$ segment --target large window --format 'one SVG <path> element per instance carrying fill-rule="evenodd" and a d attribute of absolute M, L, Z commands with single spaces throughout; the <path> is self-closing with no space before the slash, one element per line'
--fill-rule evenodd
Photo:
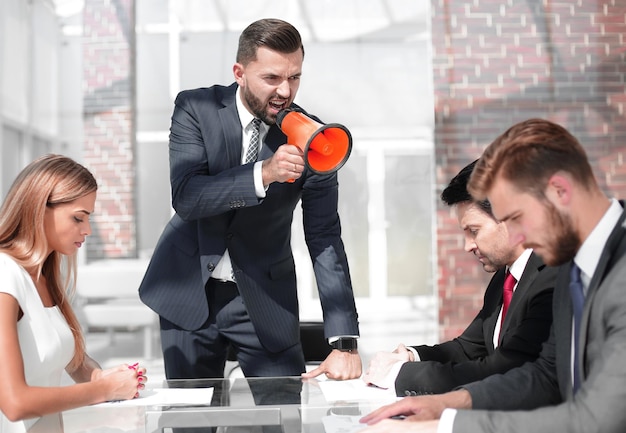
<path fill-rule="evenodd" d="M 135 214 L 128 218 L 119 214 L 119 224 L 135 223 L 132 240 L 122 236 L 111 241 L 135 244 L 138 257 L 148 258 L 172 213 L 168 174 L 168 135 L 174 97 L 183 89 L 230 83 L 238 38 L 243 28 L 256 19 L 272 16 L 290 21 L 302 32 L 306 52 L 302 82 L 296 102 L 326 122 L 342 123 L 350 130 L 354 140 L 351 158 L 339 172 L 342 227 L 359 313 L 369 324 L 380 321 L 399 324 L 393 332 L 400 339 L 403 332 L 424 343 L 436 336 L 436 306 L 433 229 L 435 211 L 433 151 L 433 101 L 429 2 L 409 0 L 275 1 L 135 0 L 135 2 L 115 2 L 107 19 L 120 21 L 120 29 L 136 29 L 136 35 L 124 35 L 133 63 L 127 76 L 135 79 L 122 90 L 131 89 L 124 97 L 132 102 L 134 135 L 123 139 L 132 144 L 132 158 Z M 95 130 L 85 128 L 85 105 L 84 80 L 91 67 L 85 54 L 83 2 L 79 0 L 4 0 L 0 2 L 0 186 L 3 194 L 19 169 L 42 152 L 60 152 L 80 160 Z M 293 246 L 298 268 L 299 294 L 303 318 L 319 317 L 319 304 L 310 262 L 301 231 L 301 214 L 298 208 L 294 219 Z M 424 326 L 423 320 L 411 328 L 416 306 L 427 313 L 417 315 L 433 326 Z M 89 41 L 97 34 L 91 13 Z M 134 24 L 125 21 L 133 10 Z M 373 336 L 371 330 L 362 329 L 362 335 Z M 105 100 L 109 92 L 94 93 Z M 107 124 L 98 129 L 106 137 Z M 104 90 L 115 91 L 115 81 Z M 111 116 L 117 113 L 112 102 Z"/>
<path fill-rule="evenodd" d="M 238 35 L 246 25 L 261 17 L 273 16 L 287 20 L 298 27 L 304 39 L 306 53 L 301 87 L 296 101 L 324 121 L 344 124 L 352 132 L 354 143 L 351 158 L 339 173 L 340 187 L 340 213 L 356 296 L 365 299 L 433 295 L 433 265 L 432 218 L 434 214 L 432 120 L 433 110 L 430 55 L 429 8 L 428 2 L 402 1 L 356 0 L 322 4 L 315 0 L 296 2 L 218 2 L 223 8 L 214 10 L 214 4 L 190 0 L 137 0 L 137 41 L 138 143 L 140 166 L 149 167 L 148 158 L 154 158 L 158 167 L 167 167 L 167 132 L 175 95 L 182 89 L 231 83 Z M 294 250 L 298 266 L 301 301 L 317 297 L 298 212 L 294 224 Z M 154 194 L 155 181 L 162 188 L 163 198 L 159 206 L 151 199 L 153 234 L 158 234 L 170 214 L 167 183 L 163 184 L 163 170 L 145 171 L 144 188 L 139 195 Z M 157 239 L 150 234 L 145 247 L 149 249 Z M 161 218 L 154 219 L 155 211 L 160 212 Z"/>
<path fill-rule="evenodd" d="M 56 17 L 51 1 L 26 2 L 22 0 L 3 0 L 0 5 L 0 193 L 3 198 L 17 173 L 31 160 L 45 153 L 60 150 L 57 144 L 59 132 L 58 85 L 58 50 L 59 30 Z"/>

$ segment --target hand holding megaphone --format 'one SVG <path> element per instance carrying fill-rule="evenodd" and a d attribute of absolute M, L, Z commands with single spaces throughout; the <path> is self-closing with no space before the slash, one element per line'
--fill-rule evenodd
<path fill-rule="evenodd" d="M 278 112 L 276 123 L 287 136 L 287 143 L 297 147 L 302 153 L 305 166 L 317 174 L 331 174 L 343 166 L 349 157 L 352 146 L 352 136 L 346 127 L 337 123 L 321 124 L 302 113 L 291 109 L 285 109 Z"/>
<path fill-rule="evenodd" d="M 274 182 L 292 182 L 301 176 L 305 168 L 305 164 L 302 151 L 298 147 L 288 144 L 283 144 L 277 148 L 273 156 L 263 161 L 263 169 L 262 173 L 264 187 Z"/>

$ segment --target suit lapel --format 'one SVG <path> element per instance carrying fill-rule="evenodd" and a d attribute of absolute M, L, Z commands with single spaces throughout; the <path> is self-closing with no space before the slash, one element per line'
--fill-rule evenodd
<path fill-rule="evenodd" d="M 624 223 L 624 214 L 623 212 L 611 234 L 603 250 L 599 261 L 593 276 L 592 277 L 589 286 L 587 296 L 592 296 L 596 291 L 607 274 L 611 269 L 613 264 L 618 261 L 622 254 L 624 249 L 622 243 L 626 230 L 623 225 Z"/>
<path fill-rule="evenodd" d="M 484 321 L 483 326 L 483 333 L 485 336 L 485 342 L 491 354 L 495 350 L 494 343 L 494 337 L 496 325 L 503 299 L 502 293 L 505 274 L 505 268 L 501 268 L 495 273 L 490 282 L 487 289 L 488 297 L 485 298 L 485 305 L 489 301 L 491 313 Z"/>
<path fill-rule="evenodd" d="M 211 145 L 207 146 L 208 159 L 215 166 L 210 169 L 215 173 L 241 164 L 242 140 L 242 128 L 235 101 L 237 85 L 233 84 L 227 88 L 222 99 L 223 108 L 218 110 L 218 114 L 225 145 L 224 147 Z"/>
<path fill-rule="evenodd" d="M 585 302 L 581 321 L 580 336 L 581 341 L 579 347 L 586 348 L 589 322 L 589 316 L 594 299 L 600 288 L 606 276 L 611 270 L 613 266 L 626 252 L 626 242 L 625 213 L 623 211 L 603 250 L 599 261 L 595 271 L 591 279 L 585 298 Z M 578 354 L 579 360 L 579 364 L 583 371 L 581 377 L 583 381 L 586 375 L 584 366 L 585 350 L 581 350 Z M 570 321 L 572 320 L 573 314 L 571 304 L 570 307 Z M 621 202 L 622 206 L 625 205 Z"/>

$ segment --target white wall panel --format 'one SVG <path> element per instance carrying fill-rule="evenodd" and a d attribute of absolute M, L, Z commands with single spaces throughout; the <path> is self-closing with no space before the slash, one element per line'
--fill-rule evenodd
<path fill-rule="evenodd" d="M 0 5 L 0 42 L 2 46 L 0 53 L 0 65 L 2 65 L 2 71 L 0 87 L 0 99 L 3 117 L 25 124 L 28 119 L 28 102 L 30 91 L 28 86 L 30 75 L 29 63 L 31 58 L 30 47 L 30 23 L 28 2 L 21 0 L 1 0 Z"/>
<path fill-rule="evenodd" d="M 32 7 L 32 21 L 33 25 L 31 57 L 30 62 L 32 66 L 32 79 L 30 83 L 32 95 L 32 108 L 31 122 L 36 132 L 46 135 L 54 135 L 58 133 L 59 113 L 58 93 L 59 55 L 59 27 L 57 23 L 57 18 L 52 8 L 41 2 L 35 2 Z"/>

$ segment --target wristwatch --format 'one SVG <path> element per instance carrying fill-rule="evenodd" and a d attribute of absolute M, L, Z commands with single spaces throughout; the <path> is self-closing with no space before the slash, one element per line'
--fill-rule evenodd
<path fill-rule="evenodd" d="M 357 338 L 347 338 L 343 337 L 336 340 L 330 343 L 333 348 L 342 351 L 346 352 L 350 352 L 357 349 Z"/>

